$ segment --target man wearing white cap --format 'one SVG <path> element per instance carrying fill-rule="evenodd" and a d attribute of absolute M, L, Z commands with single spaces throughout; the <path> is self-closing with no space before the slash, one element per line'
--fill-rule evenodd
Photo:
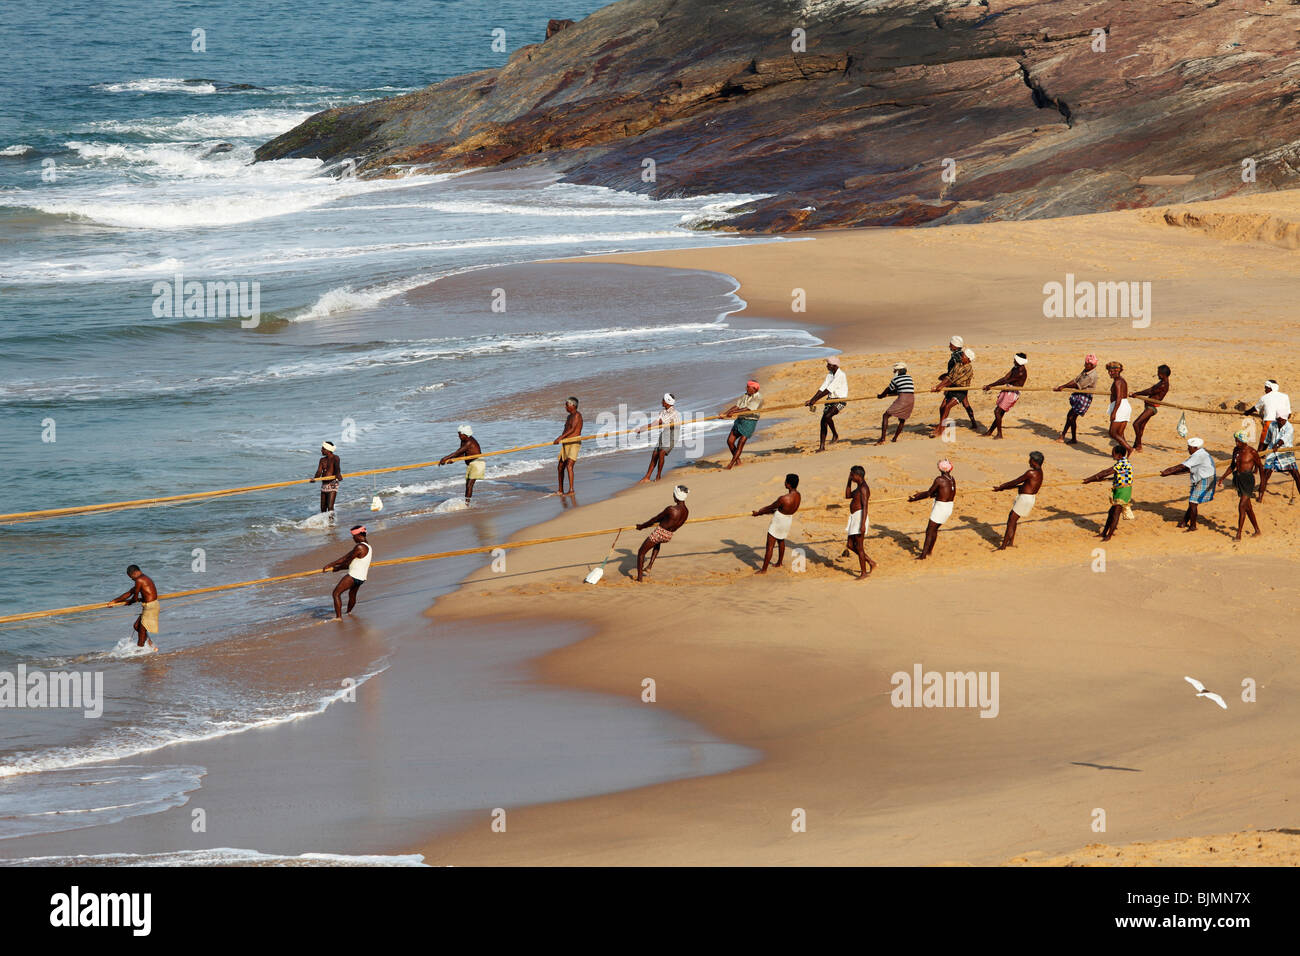
<path fill-rule="evenodd" d="M 938 529 L 951 515 L 954 508 L 956 485 L 955 479 L 952 474 L 953 466 L 949 460 L 945 459 L 937 462 L 938 474 L 928 489 L 909 496 L 908 501 L 913 502 L 929 498 L 934 499 L 926 530 L 923 548 L 917 560 L 924 560 L 930 556 L 936 542 Z"/>
<path fill-rule="evenodd" d="M 1181 464 L 1164 469 L 1160 474 L 1165 477 L 1185 472 L 1190 476 L 1190 487 L 1187 510 L 1176 526 L 1189 532 L 1197 530 L 1198 512 L 1198 505 L 1214 500 L 1217 472 L 1213 459 L 1205 449 L 1203 440 L 1198 437 L 1188 439 L 1187 446 L 1189 457 Z"/>
<path fill-rule="evenodd" d="M 1265 435 L 1264 446 L 1267 453 L 1264 459 L 1257 500 L 1262 502 L 1270 475 L 1275 471 L 1282 472 L 1291 476 L 1300 492 L 1300 471 L 1293 451 L 1279 451 L 1279 449 L 1294 447 L 1294 430 L 1292 424 L 1285 418 L 1280 416 L 1269 424 Z"/>
<path fill-rule="evenodd" d="M 1003 415 L 1017 403 L 1020 397 L 1020 388 L 1027 382 L 1027 355 L 1020 351 L 1013 358 L 1013 365 L 1009 372 L 998 380 L 983 386 L 984 392 L 999 386 L 1008 386 L 999 393 L 996 401 L 993 421 L 984 435 L 1003 439 L 1002 428 Z"/>
<path fill-rule="evenodd" d="M 467 468 L 466 475 L 465 495 L 466 501 L 471 500 L 475 482 L 485 476 L 485 463 L 479 456 L 482 452 L 480 444 L 473 436 L 472 426 L 465 424 L 458 428 L 459 447 L 452 453 L 444 457 L 437 463 L 441 466 L 455 460 L 464 460 Z"/>
<path fill-rule="evenodd" d="M 881 435 L 876 445 L 885 443 L 890 416 L 896 418 L 898 423 L 891 441 L 896 442 L 906 421 L 914 410 L 915 387 L 913 378 L 908 374 L 906 364 L 900 361 L 893 366 L 893 376 L 886 388 L 876 397 L 879 399 L 895 395 L 895 400 L 883 414 L 881 424 Z"/>
<path fill-rule="evenodd" d="M 1288 394 L 1280 392 L 1278 383 L 1271 379 L 1264 383 L 1264 393 L 1254 406 L 1253 411 L 1260 416 L 1263 423 L 1260 442 L 1258 448 L 1262 451 L 1265 447 L 1264 442 L 1268 426 L 1278 418 L 1289 419 L 1292 411 Z"/>
<path fill-rule="evenodd" d="M 831 356 L 826 359 L 827 374 L 818 390 L 805 405 L 812 410 L 816 402 L 823 398 L 829 399 L 823 407 L 820 423 L 820 441 L 819 452 L 825 451 L 828 430 L 833 444 L 840 439 L 833 420 L 846 406 L 846 402 L 839 401 L 848 397 L 847 380 L 837 356 Z"/>
<path fill-rule="evenodd" d="M 373 548 L 368 544 L 366 528 L 362 525 L 356 525 L 351 530 L 353 545 L 352 549 L 340 558 L 322 568 L 322 574 L 340 570 L 346 566 L 347 572 L 338 582 L 332 593 L 332 597 L 336 620 L 341 620 L 342 616 L 341 596 L 346 590 L 349 594 L 346 612 L 351 613 L 355 606 L 359 589 L 365 583 L 373 557 Z"/>
<path fill-rule="evenodd" d="M 638 426 L 634 433 L 638 434 L 648 428 L 658 429 L 656 441 L 646 474 L 639 483 L 660 480 L 668 454 L 676 447 L 680 439 L 682 416 L 676 407 L 677 401 L 672 392 L 664 393 L 661 401 L 662 409 L 655 421 L 647 425 Z"/>
<path fill-rule="evenodd" d="M 688 487 L 679 484 L 674 489 L 673 494 L 674 502 L 649 520 L 636 525 L 637 530 L 642 530 L 652 525 L 657 525 L 643 542 L 638 551 L 636 581 L 642 582 L 645 574 L 649 573 L 663 543 L 671 540 L 675 531 L 685 524 L 689 516 L 689 512 L 685 503 L 688 493 Z M 649 561 L 645 560 L 649 552 Z"/>
<path fill-rule="evenodd" d="M 333 512 L 342 471 L 340 458 L 335 452 L 336 447 L 333 443 L 326 441 L 321 444 L 321 455 L 315 475 L 309 480 L 322 482 L 320 490 L 320 513 Z"/>
<path fill-rule="evenodd" d="M 949 412 L 956 404 L 961 404 L 967 412 L 973 429 L 978 432 L 979 427 L 969 401 L 967 391 L 973 379 L 973 360 L 976 352 L 969 348 L 961 348 L 955 352 L 949 364 L 949 370 L 932 389 L 933 393 L 944 389 L 944 394 L 939 413 L 939 423 L 934 427 L 931 437 L 940 437 Z M 959 337 L 954 337 L 954 341 L 960 341 Z"/>

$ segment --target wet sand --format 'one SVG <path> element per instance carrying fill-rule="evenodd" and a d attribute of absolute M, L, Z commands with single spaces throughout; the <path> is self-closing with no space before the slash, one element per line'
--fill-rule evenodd
<path fill-rule="evenodd" d="M 816 418 L 806 413 L 760 424 L 747 465 L 728 473 L 716 457 L 685 474 L 693 515 L 731 514 L 770 503 L 788 471 L 800 473 L 805 500 L 791 540 L 807 564 L 757 577 L 766 518 L 689 524 L 667 545 L 648 583 L 630 581 L 638 537 L 620 544 L 618 571 L 593 588 L 571 573 L 597 549 L 580 541 L 521 553 L 518 578 L 475 577 L 435 606 L 438 617 L 472 620 L 481 612 L 583 622 L 595 633 L 540 660 L 541 680 L 640 699 L 644 678 L 656 681 L 656 706 L 689 716 L 716 734 L 763 752 L 761 762 L 728 773 L 522 810 L 501 835 L 482 822 L 417 844 L 430 861 L 457 864 L 997 864 L 1024 858 L 1076 862 L 1094 845 L 1175 840 L 1190 854 L 1204 835 L 1296 826 L 1298 767 L 1291 755 L 1300 680 L 1289 612 L 1296 602 L 1297 488 L 1276 476 L 1258 513 L 1264 534 L 1235 544 L 1236 496 L 1230 486 L 1205 507 L 1197 534 L 1174 530 L 1186 502 L 1187 476 L 1145 477 L 1186 457 L 1173 410 L 1160 411 L 1136 460 L 1135 517 L 1098 553 L 1109 490 L 1078 480 L 1109 465 L 1102 397 L 1081 423 L 1078 446 L 1056 444 L 1067 396 L 1027 391 L 1006 419 L 1006 440 L 995 442 L 960 425 L 951 444 L 925 437 L 939 400 L 924 389 L 943 369 L 948 335 L 959 332 L 976 352 L 976 387 L 1005 374 L 1015 351 L 1029 352 L 1030 387 L 1065 383 L 1078 371 L 1085 350 L 1125 363 L 1132 389 L 1152 384 L 1157 363 L 1174 367 L 1172 400 L 1212 408 L 1256 400 L 1267 377 L 1291 387 L 1283 358 L 1300 343 L 1294 322 L 1295 252 L 1279 242 L 1166 224 L 1157 210 L 1050 221 L 834 233 L 805 242 L 617 257 L 616 263 L 712 268 L 737 278 L 750 315 L 804 320 L 843 352 L 852 396 L 876 395 L 895 360 L 905 359 L 923 391 L 900 442 L 875 447 L 884 400 L 852 404 L 838 419 L 845 441 L 816 455 Z M 1070 272 L 1082 280 L 1152 282 L 1151 325 L 1135 329 L 1131 318 L 1045 319 L 1043 285 Z M 892 674 L 924 670 L 999 673 L 1000 706 L 993 720 L 970 708 L 892 707 Z M 867 582 L 854 581 L 843 548 L 845 474 L 864 463 L 876 498 L 867 550 L 881 565 Z M 926 488 L 940 456 L 955 461 L 959 501 L 930 562 L 915 562 L 927 507 L 884 501 Z M 640 487 L 529 530 L 530 537 L 646 519 L 666 503 L 667 487 Z M 1047 482 L 1012 551 L 995 552 L 1013 495 L 988 490 L 1024 470 L 1030 450 L 1046 453 Z M 762 369 L 769 404 L 806 400 L 823 377 L 820 361 Z M 1262 215 L 1300 220 L 1300 194 L 1286 193 L 1203 205 L 1238 225 Z M 1221 474 L 1240 416 L 1187 413 L 1190 434 L 1204 437 Z M 1254 854 L 1243 837 L 1231 863 L 1295 862 L 1294 847 Z M 1194 675 L 1227 699 L 1227 711 L 1196 697 L 1182 677 Z M 982 424 L 988 424 L 994 392 L 971 394 Z M 808 311 L 791 312 L 792 289 L 804 289 Z M 807 832 L 791 830 L 802 809 Z"/>

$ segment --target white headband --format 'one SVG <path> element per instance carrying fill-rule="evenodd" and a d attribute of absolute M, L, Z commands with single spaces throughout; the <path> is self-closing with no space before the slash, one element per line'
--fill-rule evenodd
<path fill-rule="evenodd" d="M 473 437 L 473 432 L 471 426 L 467 424 L 458 427 L 458 434 L 460 434 L 469 437 Z"/>
<path fill-rule="evenodd" d="M 322 443 L 322 448 L 329 452 L 334 452 L 336 447 L 332 442 L 326 441 Z"/>
<path fill-rule="evenodd" d="M 674 406 L 676 402 L 675 396 L 671 393 L 665 393 L 663 397 L 663 402 L 670 406 Z"/>
<path fill-rule="evenodd" d="M 1196 448 L 1198 449 L 1203 447 L 1204 443 L 1203 439 L 1197 437 L 1189 439 L 1187 443 L 1189 447 Z"/>
<path fill-rule="evenodd" d="M 688 493 L 687 487 L 683 485 L 679 485 L 675 487 L 673 494 L 676 501 L 682 502 L 686 500 Z"/>

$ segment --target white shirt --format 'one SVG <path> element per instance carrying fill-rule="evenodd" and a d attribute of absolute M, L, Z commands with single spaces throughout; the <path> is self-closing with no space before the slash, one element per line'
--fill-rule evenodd
<path fill-rule="evenodd" d="M 1260 412 L 1264 422 L 1270 422 L 1279 417 L 1289 417 L 1291 413 L 1291 406 L 1288 394 L 1273 390 L 1265 393 L 1254 406 L 1256 411 Z"/>
<path fill-rule="evenodd" d="M 1203 448 L 1199 448 L 1181 464 L 1189 469 L 1192 481 L 1199 481 L 1215 477 L 1216 473 L 1216 467 L 1211 455 Z"/>
<path fill-rule="evenodd" d="M 848 397 L 848 388 L 846 375 L 842 369 L 838 369 L 833 373 L 827 374 L 819 390 L 827 393 L 829 398 L 836 399 L 842 399 Z"/>

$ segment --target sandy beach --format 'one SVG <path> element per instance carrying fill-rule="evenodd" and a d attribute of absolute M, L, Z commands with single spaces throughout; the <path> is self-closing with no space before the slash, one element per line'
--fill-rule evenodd
<path fill-rule="evenodd" d="M 1298 192 L 1045 221 L 908 230 L 854 230 L 761 245 L 583 259 L 722 272 L 738 279 L 747 316 L 806 324 L 842 354 L 852 396 L 875 396 L 901 359 L 918 379 L 917 410 L 897 444 L 874 445 L 885 401 L 852 402 L 838 420 L 843 441 L 816 455 L 817 417 L 796 411 L 765 418 L 737 471 L 712 456 L 526 531 L 528 539 L 645 521 L 667 503 L 673 482 L 687 483 L 693 517 L 745 512 L 773 501 L 787 472 L 799 473 L 804 500 L 789 542 L 801 561 L 758 577 L 766 518 L 687 524 L 667 546 L 647 583 L 630 580 L 640 535 L 623 535 L 601 585 L 581 583 L 610 543 L 594 538 L 511 552 L 509 574 L 478 573 L 429 612 L 440 622 L 548 620 L 591 634 L 536 661 L 537 682 L 604 692 L 688 717 L 719 736 L 762 752 L 759 762 L 737 770 L 579 800 L 509 809 L 506 833 L 492 830 L 488 806 L 465 829 L 412 846 L 432 864 L 1046 864 L 1167 863 L 1294 864 L 1300 856 L 1285 830 L 1296 826 L 1297 659 L 1289 613 L 1300 593 L 1293 574 L 1299 510 L 1295 485 L 1276 475 L 1258 512 L 1263 535 L 1235 543 L 1236 496 L 1230 487 L 1205 506 L 1195 535 L 1174 530 L 1186 500 L 1187 476 L 1146 477 L 1185 458 L 1174 409 L 1159 412 L 1135 461 L 1134 515 L 1098 553 L 1108 487 L 1079 480 L 1108 466 L 1104 397 L 1082 418 L 1077 446 L 1057 444 L 1067 396 L 1028 390 L 1007 417 L 1005 441 L 978 436 L 961 422 L 952 443 L 927 438 L 940 398 L 927 390 L 945 366 L 947 336 L 960 333 L 975 352 L 976 387 L 1004 375 L 1016 350 L 1029 354 L 1029 390 L 1071 380 L 1087 351 L 1123 363 L 1132 389 L 1152 385 L 1157 363 L 1173 367 L 1171 402 L 1230 409 L 1257 400 L 1268 377 L 1294 387 L 1281 356 L 1300 343 L 1292 322 Z M 1151 282 L 1150 324 L 1136 329 L 1131 318 L 1046 319 L 1043 286 L 1069 273 L 1084 281 Z M 923 670 L 998 673 L 1001 699 L 994 720 L 970 708 L 892 707 L 891 674 Z M 880 566 L 867 582 L 854 581 L 843 547 L 845 475 L 864 464 L 874 496 L 867 550 Z M 926 506 L 889 500 L 927 488 L 940 456 L 954 461 L 958 504 L 929 562 L 916 562 Z M 1046 482 L 1011 551 L 995 552 L 1013 495 L 988 489 L 1021 473 L 1032 450 L 1045 453 Z M 756 370 L 769 405 L 805 401 L 825 372 L 814 360 Z M 1222 474 L 1240 416 L 1187 412 L 1188 433 L 1203 437 Z M 1192 675 L 1225 697 L 1227 711 L 1196 697 L 1182 677 Z M 988 423 L 995 393 L 971 392 L 981 426 Z M 655 702 L 641 702 L 645 679 L 654 680 Z M 791 311 L 796 289 L 804 291 L 806 312 Z"/>

